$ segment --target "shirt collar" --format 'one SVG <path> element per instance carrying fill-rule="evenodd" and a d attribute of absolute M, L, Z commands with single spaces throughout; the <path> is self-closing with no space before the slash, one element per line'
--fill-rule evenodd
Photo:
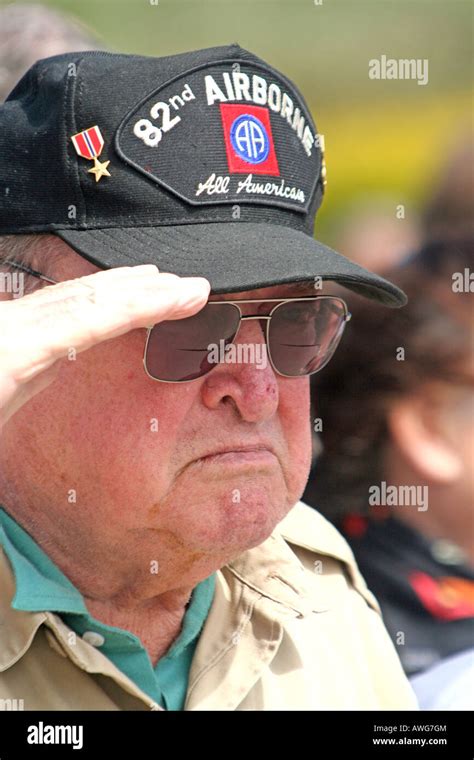
<path fill-rule="evenodd" d="M 0 593 L 0 618 L 6 616 L 8 621 L 3 630 L 6 636 L 15 632 L 4 645 L 0 641 L 0 651 L 5 657 L 0 656 L 0 671 L 14 663 L 29 646 L 38 627 L 51 618 L 51 613 L 58 613 L 80 636 L 85 629 L 97 630 L 106 636 L 110 657 L 116 649 L 122 650 L 126 646 L 132 649 L 142 646 L 140 641 L 131 633 L 101 623 L 91 618 L 81 593 L 21 526 L 0 506 L 0 575 L 2 579 Z M 167 657 L 178 658 L 197 637 L 211 606 L 215 588 L 215 573 L 196 585 L 185 614 L 180 634 L 169 650 Z"/>
<path fill-rule="evenodd" d="M 274 601 L 303 615 L 330 609 L 330 601 L 321 591 L 320 585 L 309 581 L 305 569 L 288 544 L 293 544 L 336 557 L 350 563 L 351 551 L 332 526 L 325 525 L 315 542 L 314 529 L 314 511 L 299 502 L 264 543 L 245 552 L 227 566 L 243 582 Z M 33 612 L 44 611 L 63 613 L 89 614 L 81 594 L 34 540 L 4 509 L 0 507 L 0 541 L 13 568 L 16 580 L 16 591 L 11 605 L 14 609 Z M 209 585 L 202 590 L 203 597 L 212 592 L 213 586 Z"/>
<path fill-rule="evenodd" d="M 327 555 L 343 563 L 354 585 L 370 605 L 377 609 L 376 602 L 372 599 L 356 568 L 351 551 L 340 535 L 321 515 L 299 502 L 264 543 L 245 552 L 218 572 L 217 577 L 229 572 L 241 583 L 272 601 L 272 619 L 285 611 L 300 617 L 331 609 L 333 600 L 318 572 L 310 573 L 295 553 L 294 547 L 307 551 L 312 562 L 315 557 Z M 49 613 L 20 612 L 18 596 L 14 597 L 16 609 L 11 606 L 15 590 L 15 581 L 5 553 L 0 550 L 0 617 L 4 618 L 5 625 L 0 627 L 0 671 L 14 663 L 29 647 L 37 629 L 48 617 Z M 46 577 L 51 594 L 47 599 L 41 594 L 43 609 L 53 611 L 52 596 L 58 605 L 70 604 L 69 611 L 83 610 L 78 608 L 80 594 L 38 546 L 30 546 L 34 552 L 36 547 L 49 567 Z M 36 610 L 40 607 L 38 590 L 30 588 L 30 609 Z M 0 517 L 15 522 L 0 510 Z M 10 535 L 9 543 L 19 551 Z M 0 523 L 0 545 L 2 536 Z M 27 538 L 34 544 L 33 540 L 26 534 Z M 63 577 L 67 583 L 60 582 Z"/>
<path fill-rule="evenodd" d="M 0 508 L 0 541 L 14 571 L 16 583 L 16 590 L 11 605 L 13 609 L 33 612 L 46 611 L 64 613 L 88 614 L 82 595 L 79 591 L 24 529 L 2 508 Z"/>

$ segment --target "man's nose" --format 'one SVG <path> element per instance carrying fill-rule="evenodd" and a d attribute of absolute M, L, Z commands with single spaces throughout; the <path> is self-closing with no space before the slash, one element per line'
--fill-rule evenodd
<path fill-rule="evenodd" d="M 209 409 L 216 409 L 222 403 L 229 403 L 235 406 L 243 420 L 250 422 L 258 422 L 271 418 L 276 412 L 279 402 L 279 390 L 277 377 L 270 363 L 265 339 L 266 321 L 253 319 L 241 322 L 240 328 L 232 347 L 228 349 L 225 361 L 220 363 L 205 378 L 201 389 L 203 402 Z"/>

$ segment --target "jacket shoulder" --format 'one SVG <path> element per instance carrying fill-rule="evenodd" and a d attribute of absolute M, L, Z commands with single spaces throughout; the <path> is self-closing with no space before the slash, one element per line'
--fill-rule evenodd
<path fill-rule="evenodd" d="M 346 573 L 351 584 L 364 598 L 370 606 L 380 613 L 380 608 L 376 599 L 368 587 L 359 570 L 353 553 L 348 543 L 335 526 L 320 513 L 300 500 L 279 524 L 276 529 L 298 557 L 302 559 L 300 550 L 305 550 L 312 553 L 315 561 L 318 557 L 330 557 L 339 562 Z"/>

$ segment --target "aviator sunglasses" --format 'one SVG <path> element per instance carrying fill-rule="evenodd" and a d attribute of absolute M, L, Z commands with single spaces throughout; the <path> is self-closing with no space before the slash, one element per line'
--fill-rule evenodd
<path fill-rule="evenodd" d="M 188 382 L 203 377 L 220 363 L 210 359 L 212 348 L 221 347 L 225 350 L 235 341 L 242 323 L 247 320 L 258 320 L 265 324 L 264 335 L 270 364 L 278 375 L 289 378 L 294 378 L 311 375 L 325 367 L 333 355 L 340 341 L 346 324 L 351 317 L 346 304 L 341 298 L 333 296 L 309 296 L 303 297 L 264 299 L 243 299 L 224 301 L 210 301 L 195 315 L 183 319 L 163 321 L 148 328 L 143 360 L 145 371 L 150 378 L 158 381 L 172 383 Z M 275 304 L 268 314 L 243 314 L 240 304 Z M 45 281 L 56 284 L 54 280 L 17 262 L 5 262 Z"/>

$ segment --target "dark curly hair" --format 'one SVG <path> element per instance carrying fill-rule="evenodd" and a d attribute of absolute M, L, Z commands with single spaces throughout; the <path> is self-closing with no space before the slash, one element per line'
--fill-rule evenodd
<path fill-rule="evenodd" d="M 408 306 L 398 310 L 384 309 L 354 295 L 346 299 L 353 317 L 342 343 L 328 367 L 312 378 L 312 398 L 314 415 L 322 420 L 321 444 L 322 452 L 313 467 L 303 499 L 336 522 L 348 513 L 366 513 L 368 486 L 382 479 L 382 457 L 388 437 L 387 412 L 393 400 L 407 395 L 431 381 L 451 383 L 469 382 L 466 360 L 472 350 L 472 292 L 456 292 L 455 277 L 474 271 L 473 241 L 432 242 L 396 269 L 383 274 L 408 293 Z"/>

